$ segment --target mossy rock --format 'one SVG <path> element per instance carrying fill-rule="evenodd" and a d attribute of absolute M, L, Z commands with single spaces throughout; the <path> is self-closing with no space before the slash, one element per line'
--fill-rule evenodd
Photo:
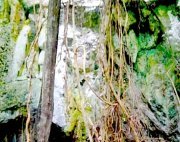
<path fill-rule="evenodd" d="M 140 33 L 139 36 L 136 36 L 135 32 L 132 30 L 130 30 L 127 36 L 127 43 L 128 51 L 127 51 L 129 55 L 130 56 L 133 63 L 137 62 L 136 61 L 136 59 L 139 51 L 140 52 L 143 50 L 149 50 L 156 47 L 157 38 L 152 34 L 146 33 Z"/>
<path fill-rule="evenodd" d="M 127 43 L 128 49 L 129 52 L 128 52 L 130 56 L 133 63 L 137 62 L 136 61 L 137 56 L 139 48 L 138 39 L 136 36 L 135 32 L 132 30 L 128 33 L 127 39 Z"/>
<path fill-rule="evenodd" d="M 16 0 L 14 1 L 12 1 L 11 6 L 11 38 L 15 41 L 16 41 L 20 31 L 21 30 L 24 23 L 25 17 L 24 10 L 20 2 Z"/>
<path fill-rule="evenodd" d="M 25 81 L 15 81 L 10 83 L 6 83 L 6 85 L 0 87 L 0 123 L 4 123 L 11 119 L 13 119 L 19 116 L 20 115 L 26 115 L 26 106 L 28 96 L 29 92 L 29 81 L 27 80 L 23 80 Z M 31 89 L 32 95 L 30 105 L 31 110 L 37 109 L 39 104 L 41 89 L 41 81 L 38 79 L 32 79 L 32 91 Z M 6 117 L 7 116 L 9 117 Z"/>
<path fill-rule="evenodd" d="M 140 50 L 145 49 L 149 49 L 155 46 L 156 44 L 156 40 L 154 36 L 155 35 L 150 35 L 149 33 L 145 33 L 145 34 L 140 33 L 140 35 L 138 37 L 138 42 L 139 48 Z"/>
<path fill-rule="evenodd" d="M 165 30 L 168 30 L 170 27 L 171 22 L 168 14 L 170 11 L 174 16 L 178 16 L 179 18 L 179 12 L 180 12 L 179 8 L 177 8 L 175 4 L 173 4 L 168 6 L 162 5 L 158 5 L 160 6 L 156 7 L 154 11 L 157 16 L 159 19 L 161 23 L 164 27 L 163 28 L 165 33 Z"/>
<path fill-rule="evenodd" d="M 169 134 L 175 130 L 177 126 L 178 120 L 178 114 L 179 112 L 177 104 L 174 90 L 173 85 L 177 76 L 174 71 L 175 71 L 176 63 L 173 56 L 174 55 L 172 50 L 165 44 L 160 44 L 154 49 L 141 51 L 138 56 L 137 62 L 135 66 L 135 69 L 138 77 L 138 81 L 137 81 L 145 98 L 146 102 L 150 107 L 151 111 L 155 114 L 156 119 L 162 124 L 160 125 L 167 127 L 168 134 Z"/>
<path fill-rule="evenodd" d="M 1 85 L 5 83 L 5 78 L 8 72 L 8 67 L 10 63 L 12 53 L 11 53 L 13 48 L 11 43 L 10 34 L 11 31 L 10 26 L 11 28 L 10 24 L 4 24 L 0 25 L 0 85 Z"/>

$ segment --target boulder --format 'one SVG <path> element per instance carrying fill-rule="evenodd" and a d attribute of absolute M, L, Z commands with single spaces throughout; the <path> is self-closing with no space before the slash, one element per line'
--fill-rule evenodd
<path fill-rule="evenodd" d="M 1 87 L 0 102 L 0 123 L 6 123 L 10 120 L 14 119 L 19 116 L 24 115 L 26 116 L 26 111 L 27 113 L 26 106 L 27 100 L 29 96 L 29 91 L 32 92 L 31 96 L 30 107 L 31 111 L 36 110 L 38 107 L 40 99 L 41 89 L 41 81 L 38 79 L 32 79 L 32 90 L 29 89 L 29 80 L 17 81 L 13 81 L 15 82 L 7 83 L 2 89 Z"/>

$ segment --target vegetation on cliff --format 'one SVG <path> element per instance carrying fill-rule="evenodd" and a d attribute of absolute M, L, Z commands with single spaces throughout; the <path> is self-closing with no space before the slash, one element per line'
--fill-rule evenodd
<path fill-rule="evenodd" d="M 180 137 L 179 123 L 180 123 L 179 95 L 180 89 L 179 69 L 180 59 L 180 39 L 179 32 L 180 8 L 176 0 L 167 1 L 161 0 L 105 0 L 101 6 L 88 10 L 80 5 L 68 2 L 62 4 L 64 25 L 62 48 L 66 55 L 64 59 L 66 71 L 65 79 L 64 96 L 66 101 L 67 125 L 64 129 L 66 135 L 71 136 L 77 142 L 93 141 L 98 142 L 102 141 L 107 142 L 112 141 L 117 142 L 130 141 L 134 141 L 138 142 L 143 141 L 153 142 L 166 141 L 178 142 Z M 27 0 L 5 0 L 0 2 L 0 99 L 3 103 L 0 104 L 0 122 L 5 123 L 20 116 L 31 118 L 33 120 L 38 118 L 30 116 L 32 109 L 35 114 L 39 104 L 41 89 L 41 83 L 42 63 L 39 63 L 41 53 L 44 52 L 44 47 L 40 47 L 38 42 L 42 29 L 46 27 L 46 6 L 42 6 L 40 2 L 29 6 Z M 99 45 L 89 43 L 87 39 L 78 46 L 77 39 L 81 36 L 75 34 L 75 28 L 82 28 L 84 33 L 87 29 L 98 35 Z M 34 126 L 26 128 L 26 135 L 37 135 L 33 133 L 36 122 L 32 123 L 27 124 Z M 69 38 L 67 34 L 69 25 L 72 25 L 72 34 Z M 14 61 L 14 56 L 21 57 L 22 60 Z M 19 44 L 19 39 L 23 40 L 24 44 Z M 51 102 L 45 104 L 53 104 L 53 99 L 50 99 Z M 16 64 L 18 64 L 18 69 L 13 68 Z M 54 70 L 47 67 L 43 70 Z M 10 76 L 17 71 L 17 74 L 12 77 Z M 28 94 L 32 94 L 31 99 Z M 18 53 L 14 51 L 23 51 Z M 47 112 L 52 115 L 53 112 Z M 21 52 L 23 55 L 19 56 Z"/>

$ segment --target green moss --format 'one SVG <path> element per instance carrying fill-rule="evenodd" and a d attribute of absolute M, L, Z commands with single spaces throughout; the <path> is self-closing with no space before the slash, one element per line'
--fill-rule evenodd
<path fill-rule="evenodd" d="M 76 126 L 80 116 L 81 116 L 81 112 L 76 109 L 72 111 L 71 109 L 70 115 L 71 113 L 70 123 L 69 127 L 66 127 L 66 132 L 69 132 L 67 133 L 74 131 L 74 130 Z"/>
<path fill-rule="evenodd" d="M 22 115 L 22 116 L 27 117 L 27 108 L 25 107 L 21 107 L 19 110 Z"/>
<path fill-rule="evenodd" d="M 167 45 L 163 43 L 164 44 L 159 44 L 156 48 L 156 49 L 147 50 L 143 50 L 138 53 L 138 60 L 135 67 L 137 71 L 137 72 L 141 72 L 148 73 L 148 71 L 152 71 L 150 69 L 154 67 L 155 67 L 155 65 L 161 64 L 163 65 L 165 70 L 168 71 L 173 72 L 175 69 L 175 65 L 176 67 L 175 61 L 173 56 L 174 54 L 171 48 L 167 46 Z"/>
<path fill-rule="evenodd" d="M 143 16 L 146 17 L 150 15 L 151 15 L 151 11 L 146 8 L 143 8 L 142 11 Z"/>
<path fill-rule="evenodd" d="M 86 27 L 98 30 L 100 25 L 100 13 L 95 11 L 91 12 L 85 12 L 84 16 L 85 20 L 83 23 L 83 26 Z"/>
<path fill-rule="evenodd" d="M 7 23 L 8 23 L 10 19 L 10 14 L 9 16 L 10 11 L 10 7 L 9 2 L 8 0 L 4 0 L 3 3 L 1 0 L 1 4 L 0 5 L 1 5 L 0 10 L 0 23 L 4 23 L 2 22 Z"/>
<path fill-rule="evenodd" d="M 32 42 L 34 41 L 36 33 L 32 32 L 32 30 L 30 30 L 30 32 L 28 34 L 28 41 L 26 47 L 26 56 L 28 56 L 30 52 L 30 47 Z M 35 48 L 36 51 L 40 50 L 38 49 L 40 48 Z M 27 26 L 29 22 L 29 19 L 28 21 L 26 19 L 27 22 Z M 36 47 L 37 47 L 37 46 L 36 45 Z"/>
<path fill-rule="evenodd" d="M 144 34 L 140 33 L 139 37 L 138 35 L 138 40 L 139 50 L 144 49 L 149 49 L 155 46 L 156 44 L 155 45 L 156 40 L 154 36 L 149 34 L 150 33 L 146 33 Z"/>
<path fill-rule="evenodd" d="M 98 70 L 99 69 L 99 65 L 95 63 L 94 66 L 94 70 Z"/>
<path fill-rule="evenodd" d="M 82 114 L 79 110 L 75 109 L 76 110 L 71 110 L 70 115 L 71 116 L 70 119 L 70 123 L 69 127 L 66 127 L 65 131 L 67 132 L 65 133 L 69 133 L 74 132 L 75 133 L 74 138 L 75 138 L 77 142 L 81 142 L 86 141 L 86 130 L 85 125 L 83 121 Z"/>
<path fill-rule="evenodd" d="M 159 16 L 168 16 L 167 12 L 168 14 L 168 11 L 171 11 L 173 15 L 178 16 L 179 15 L 179 11 L 180 9 L 175 5 L 177 4 L 173 4 L 169 5 L 160 5 L 155 9 L 155 13 Z"/>
<path fill-rule="evenodd" d="M 175 79 L 175 86 L 178 93 L 180 93 L 180 70 L 178 69 L 178 65 L 176 65 L 175 72 L 177 75 L 177 77 Z"/>
<path fill-rule="evenodd" d="M 171 82 L 169 78 L 169 76 L 174 83 L 176 77 L 177 77 L 174 71 L 175 71 L 176 62 L 173 56 L 174 55 L 173 50 L 166 44 L 168 43 L 160 43 L 155 49 L 145 50 L 140 51 L 138 54 L 137 63 L 136 61 L 135 69 L 137 73 L 138 77 L 138 81 L 137 81 L 146 99 L 150 105 L 152 109 L 152 110 L 156 117 L 162 125 L 166 125 L 166 120 L 171 121 L 171 119 L 173 119 L 171 124 L 172 126 L 176 125 L 175 119 L 176 121 L 177 117 L 177 109 L 176 104 L 174 100 L 173 93 L 173 88 L 171 84 Z"/>
<path fill-rule="evenodd" d="M 160 16 L 168 16 L 167 13 L 168 9 L 169 10 L 167 6 L 161 5 L 155 9 L 156 14 Z"/>
<path fill-rule="evenodd" d="M 75 138 L 77 142 L 85 142 L 87 137 L 86 135 L 86 131 L 85 124 L 82 117 L 82 113 L 78 110 L 77 109 L 71 112 L 70 113 L 71 119 L 70 117 L 69 123 L 70 121 L 69 127 L 68 125 L 65 129 L 66 134 L 68 135 L 72 132 L 74 132 L 74 138 Z"/>
<path fill-rule="evenodd" d="M 156 7 L 154 11 L 161 23 L 161 27 L 159 28 L 163 29 L 163 32 L 165 32 L 165 30 L 169 28 L 170 24 L 170 21 L 168 13 L 170 12 L 175 16 L 180 16 L 179 14 L 180 12 L 180 8 L 179 8 L 174 4 L 170 4 L 172 5 L 166 5 L 168 6 L 162 5 L 158 5 L 160 6 Z"/>
<path fill-rule="evenodd" d="M 35 5 L 30 7 L 26 7 L 25 10 L 26 13 L 29 14 L 35 14 L 33 13 L 37 14 L 39 10 L 40 6 L 41 5 L 37 4 Z"/>
<path fill-rule="evenodd" d="M 132 24 L 136 23 L 137 19 L 136 21 L 135 15 L 132 11 L 128 11 L 128 26 L 132 25 Z"/>
<path fill-rule="evenodd" d="M 153 32 L 153 35 L 156 39 L 158 35 L 158 34 L 162 29 L 163 31 L 163 27 L 161 27 L 161 23 L 157 20 L 153 14 L 152 14 L 148 17 L 149 26 L 150 30 Z"/>
<path fill-rule="evenodd" d="M 74 136 L 73 136 L 76 141 L 79 142 L 86 142 L 87 136 L 85 123 L 83 117 L 81 106 L 82 102 L 80 101 L 82 101 L 79 95 L 77 94 L 76 93 L 78 92 L 74 92 L 74 96 L 71 96 L 71 99 L 69 105 L 70 110 L 69 111 L 69 116 L 70 116 L 69 120 L 69 124 L 65 129 L 65 131 L 67 134 L 68 135 L 73 132 Z M 87 105 L 84 109 L 84 112 L 85 110 L 88 115 L 89 111 L 90 113 L 92 109 L 91 107 Z"/>
<path fill-rule="evenodd" d="M 11 5 L 11 9 L 14 9 L 12 10 L 11 11 L 12 18 L 11 21 L 12 25 L 11 30 L 11 36 L 14 41 L 16 41 L 20 31 L 22 28 L 22 24 L 24 24 L 24 12 L 22 6 L 19 2 L 14 2 L 16 3 L 12 3 L 15 5 Z"/>
<path fill-rule="evenodd" d="M 4 84 L 5 82 L 5 78 L 8 72 L 8 68 L 10 60 L 12 47 L 11 45 L 10 36 L 10 24 L 5 24 L 7 25 L 2 24 L 4 25 L 0 25 L 0 85 Z"/>
<path fill-rule="evenodd" d="M 28 56 L 30 52 L 30 42 L 27 42 L 25 53 L 26 56 Z"/>
<path fill-rule="evenodd" d="M 5 120 L 12 119 L 13 119 L 19 115 L 27 116 L 25 115 L 27 114 L 26 107 L 27 99 L 29 92 L 29 82 L 28 80 L 25 80 L 21 81 L 15 81 L 4 84 L 6 85 L 0 86 L 0 112 L 4 112 L 5 113 L 1 113 L 0 119 L 4 118 Z M 37 95 L 40 95 L 41 81 L 38 79 L 32 79 L 32 92 L 36 92 Z M 31 101 L 30 106 L 31 110 L 37 108 L 39 100 L 38 101 L 38 96 L 37 98 L 33 97 Z M 4 117 L 7 115 L 5 114 L 8 114 L 8 118 Z M 16 113 L 17 112 L 19 113 Z"/>
<path fill-rule="evenodd" d="M 145 77 L 147 70 L 146 61 L 147 63 L 147 53 L 144 51 L 142 51 L 138 53 L 137 63 L 136 61 L 135 66 L 134 68 L 137 73 L 144 77 Z"/>

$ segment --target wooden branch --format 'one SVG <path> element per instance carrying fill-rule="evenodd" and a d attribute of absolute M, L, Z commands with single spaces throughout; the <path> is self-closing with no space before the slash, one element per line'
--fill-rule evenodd
<path fill-rule="evenodd" d="M 50 133 L 51 126 L 53 114 L 53 101 L 54 85 L 55 67 L 56 59 L 58 40 L 59 22 L 60 12 L 60 8 L 61 0 L 49 0 L 48 12 L 47 27 L 47 40 L 45 53 L 45 57 L 43 69 L 43 78 L 41 102 L 40 108 L 41 106 L 40 115 L 40 119 L 38 124 L 37 139 L 38 142 L 48 142 L 49 137 Z"/>

